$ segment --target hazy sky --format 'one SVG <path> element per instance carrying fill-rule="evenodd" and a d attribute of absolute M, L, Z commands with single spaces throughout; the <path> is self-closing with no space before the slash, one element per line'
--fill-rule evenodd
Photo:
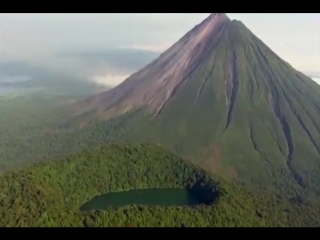
<path fill-rule="evenodd" d="M 195 25 L 208 16 L 208 14 L 0 14 L 0 58 L 6 58 L 41 62 L 58 52 L 73 51 L 99 51 L 109 48 L 137 48 L 155 51 L 163 51 L 177 40 Z M 255 34 L 284 59 L 299 70 L 309 74 L 320 75 L 320 14 L 228 14 L 229 18 L 240 20 Z"/>

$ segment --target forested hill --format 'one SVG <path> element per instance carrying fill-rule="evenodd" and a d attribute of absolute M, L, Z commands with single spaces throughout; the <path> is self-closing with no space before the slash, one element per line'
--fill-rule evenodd
<path fill-rule="evenodd" d="M 198 169 L 190 163 L 155 145 L 149 145 L 132 146 L 110 145 L 76 154 L 65 159 L 35 164 L 21 171 L 3 173 L 0 177 L 0 226 L 142 226 L 150 227 L 157 226 L 195 227 L 204 226 L 320 226 L 320 206 L 299 198 L 292 199 L 245 189 L 233 184 L 209 177 L 204 171 Z M 217 197 L 215 201 L 195 206 L 170 206 L 172 207 L 130 205 L 125 207 L 112 208 L 102 211 L 81 212 L 79 208 L 86 202 L 96 196 L 110 192 L 118 192 L 133 189 L 164 188 L 183 188 L 199 186 Z"/>

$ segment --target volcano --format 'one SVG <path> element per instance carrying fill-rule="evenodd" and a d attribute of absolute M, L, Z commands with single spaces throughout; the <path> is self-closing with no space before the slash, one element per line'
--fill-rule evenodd
<path fill-rule="evenodd" d="M 133 141 L 155 141 L 167 146 L 177 153 L 200 165 L 205 169 L 227 178 L 235 179 L 241 182 L 282 189 L 292 188 L 320 193 L 320 86 L 311 79 L 295 69 L 277 55 L 249 30 L 242 22 L 229 19 L 226 14 L 212 13 L 202 22 L 191 30 L 150 64 L 133 74 L 118 86 L 110 90 L 76 103 L 77 114 L 92 112 L 97 117 L 118 118 L 127 114 L 137 113 L 129 119 L 125 127 L 129 129 L 127 137 Z"/>

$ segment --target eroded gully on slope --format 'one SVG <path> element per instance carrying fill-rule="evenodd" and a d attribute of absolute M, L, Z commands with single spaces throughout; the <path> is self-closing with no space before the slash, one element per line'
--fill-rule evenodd
<path fill-rule="evenodd" d="M 285 116 L 281 110 L 279 97 L 279 93 L 277 87 L 274 83 L 273 80 L 277 79 L 276 78 L 272 70 L 269 65 L 267 60 L 261 50 L 258 46 L 258 51 L 264 61 L 264 65 L 267 66 L 267 69 L 271 76 L 270 83 L 272 88 L 271 92 L 272 96 L 272 107 L 275 114 L 279 122 L 286 141 L 287 146 L 288 150 L 287 157 L 287 165 L 294 179 L 297 183 L 299 185 L 303 188 L 305 188 L 302 177 L 293 169 L 292 162 L 292 158 L 294 150 L 293 142 L 291 134 L 291 130 L 288 124 L 287 120 Z"/>
<path fill-rule="evenodd" d="M 228 109 L 227 110 L 227 117 L 226 124 L 225 128 L 223 132 L 225 132 L 229 126 L 231 121 L 234 107 L 238 91 L 238 74 L 237 76 L 236 54 L 234 50 L 233 52 L 233 56 L 231 61 L 228 67 L 227 68 L 227 77 L 225 82 L 226 86 L 226 93 Z"/>

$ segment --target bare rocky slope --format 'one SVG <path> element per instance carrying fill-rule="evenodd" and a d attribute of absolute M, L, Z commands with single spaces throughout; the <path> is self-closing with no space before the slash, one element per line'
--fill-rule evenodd
<path fill-rule="evenodd" d="M 189 32 L 170 48 L 154 61 L 139 71 L 132 75 L 125 81 L 118 86 L 110 91 L 88 99 L 81 103 L 81 111 L 99 107 L 105 111 L 109 111 L 112 109 L 116 109 L 121 112 L 146 106 L 157 113 L 159 112 L 174 93 L 175 89 L 185 82 L 189 74 L 201 64 L 201 59 L 206 55 L 207 47 L 214 39 L 218 40 L 218 36 L 223 32 L 223 28 L 226 24 L 231 22 L 229 18 L 224 14 L 211 14 L 208 18 Z M 82 104 L 87 105 L 84 109 Z"/>
<path fill-rule="evenodd" d="M 279 57 L 239 21 L 231 20 L 224 14 L 213 14 L 195 27 L 155 60 L 148 65 L 132 75 L 121 84 L 113 89 L 73 104 L 78 114 L 95 112 L 93 116 L 114 118 L 128 114 L 137 114 L 127 122 L 128 138 L 133 141 L 154 141 L 164 144 L 179 154 L 189 158 L 207 170 L 228 178 L 242 182 L 274 187 L 280 189 L 320 193 L 320 86 L 311 79 L 295 69 Z"/>

